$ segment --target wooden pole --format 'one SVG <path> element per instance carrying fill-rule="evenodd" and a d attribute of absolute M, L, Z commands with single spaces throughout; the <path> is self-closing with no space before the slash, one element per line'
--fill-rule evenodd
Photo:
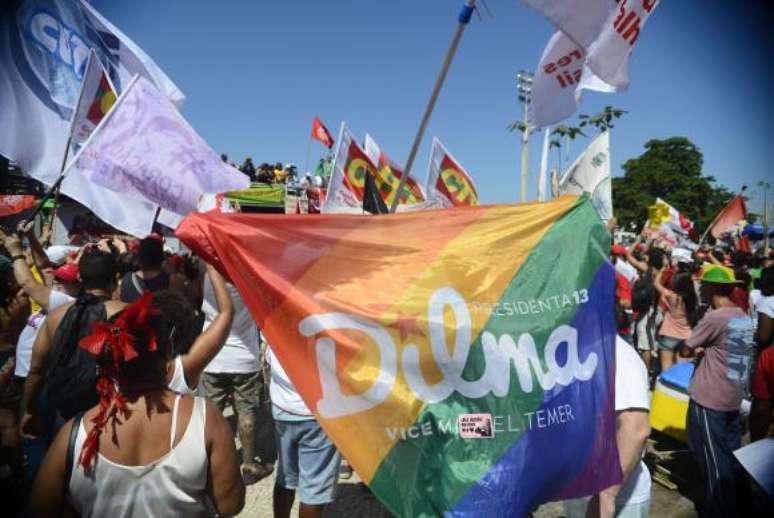
<path fill-rule="evenodd" d="M 403 174 L 398 185 L 396 195 L 390 207 L 390 213 L 394 213 L 397 209 L 402 192 L 406 184 L 407 179 L 411 172 L 417 153 L 444 82 L 466 26 L 469 22 L 475 7 L 476 0 L 466 0 L 458 17 L 458 25 L 440 71 L 438 75 L 429 101 L 426 108 L 409 154 Z"/>

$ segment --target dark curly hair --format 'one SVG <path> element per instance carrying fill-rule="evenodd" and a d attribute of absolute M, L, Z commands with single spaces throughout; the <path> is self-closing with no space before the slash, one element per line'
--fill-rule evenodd
<path fill-rule="evenodd" d="M 153 306 L 159 310 L 169 332 L 170 356 L 175 357 L 187 353 L 196 337 L 194 336 L 195 324 L 195 311 L 190 303 L 183 294 L 174 290 L 162 290 L 154 293 Z"/>

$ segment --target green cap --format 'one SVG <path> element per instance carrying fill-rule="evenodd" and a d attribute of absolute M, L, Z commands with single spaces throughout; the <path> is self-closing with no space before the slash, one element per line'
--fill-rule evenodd
<path fill-rule="evenodd" d="M 733 270 L 727 267 L 710 264 L 704 264 L 702 275 L 700 280 L 704 283 L 721 284 L 736 284 L 737 281 Z"/>

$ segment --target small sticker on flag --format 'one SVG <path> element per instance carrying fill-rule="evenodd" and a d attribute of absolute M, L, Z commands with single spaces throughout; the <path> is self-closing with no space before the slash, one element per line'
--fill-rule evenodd
<path fill-rule="evenodd" d="M 482 414 L 463 414 L 458 417 L 458 424 L 459 434 L 461 438 L 471 439 L 490 438 L 494 438 L 494 430 L 492 424 L 492 415 L 487 413 Z"/>

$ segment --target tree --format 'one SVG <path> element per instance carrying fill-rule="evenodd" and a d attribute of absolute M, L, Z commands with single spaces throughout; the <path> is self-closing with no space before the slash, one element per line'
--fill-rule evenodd
<path fill-rule="evenodd" d="M 591 116 L 584 114 L 579 114 L 579 126 L 582 128 L 588 125 L 596 127 L 600 133 L 608 130 L 614 127 L 613 120 L 621 117 L 628 112 L 624 110 L 614 108 L 608 105 L 598 114 Z"/>
<path fill-rule="evenodd" d="M 647 207 L 653 204 L 656 198 L 660 197 L 672 205 L 695 223 L 699 232 L 703 231 L 706 227 L 733 196 L 725 187 L 716 185 L 714 177 L 702 175 L 703 156 L 700 150 L 686 137 L 673 137 L 665 140 L 650 140 L 645 145 L 646 151 L 637 158 L 629 160 L 623 164 L 624 176 L 612 179 L 613 202 L 617 219 L 623 226 L 633 222 L 641 226 L 647 218 Z"/>

